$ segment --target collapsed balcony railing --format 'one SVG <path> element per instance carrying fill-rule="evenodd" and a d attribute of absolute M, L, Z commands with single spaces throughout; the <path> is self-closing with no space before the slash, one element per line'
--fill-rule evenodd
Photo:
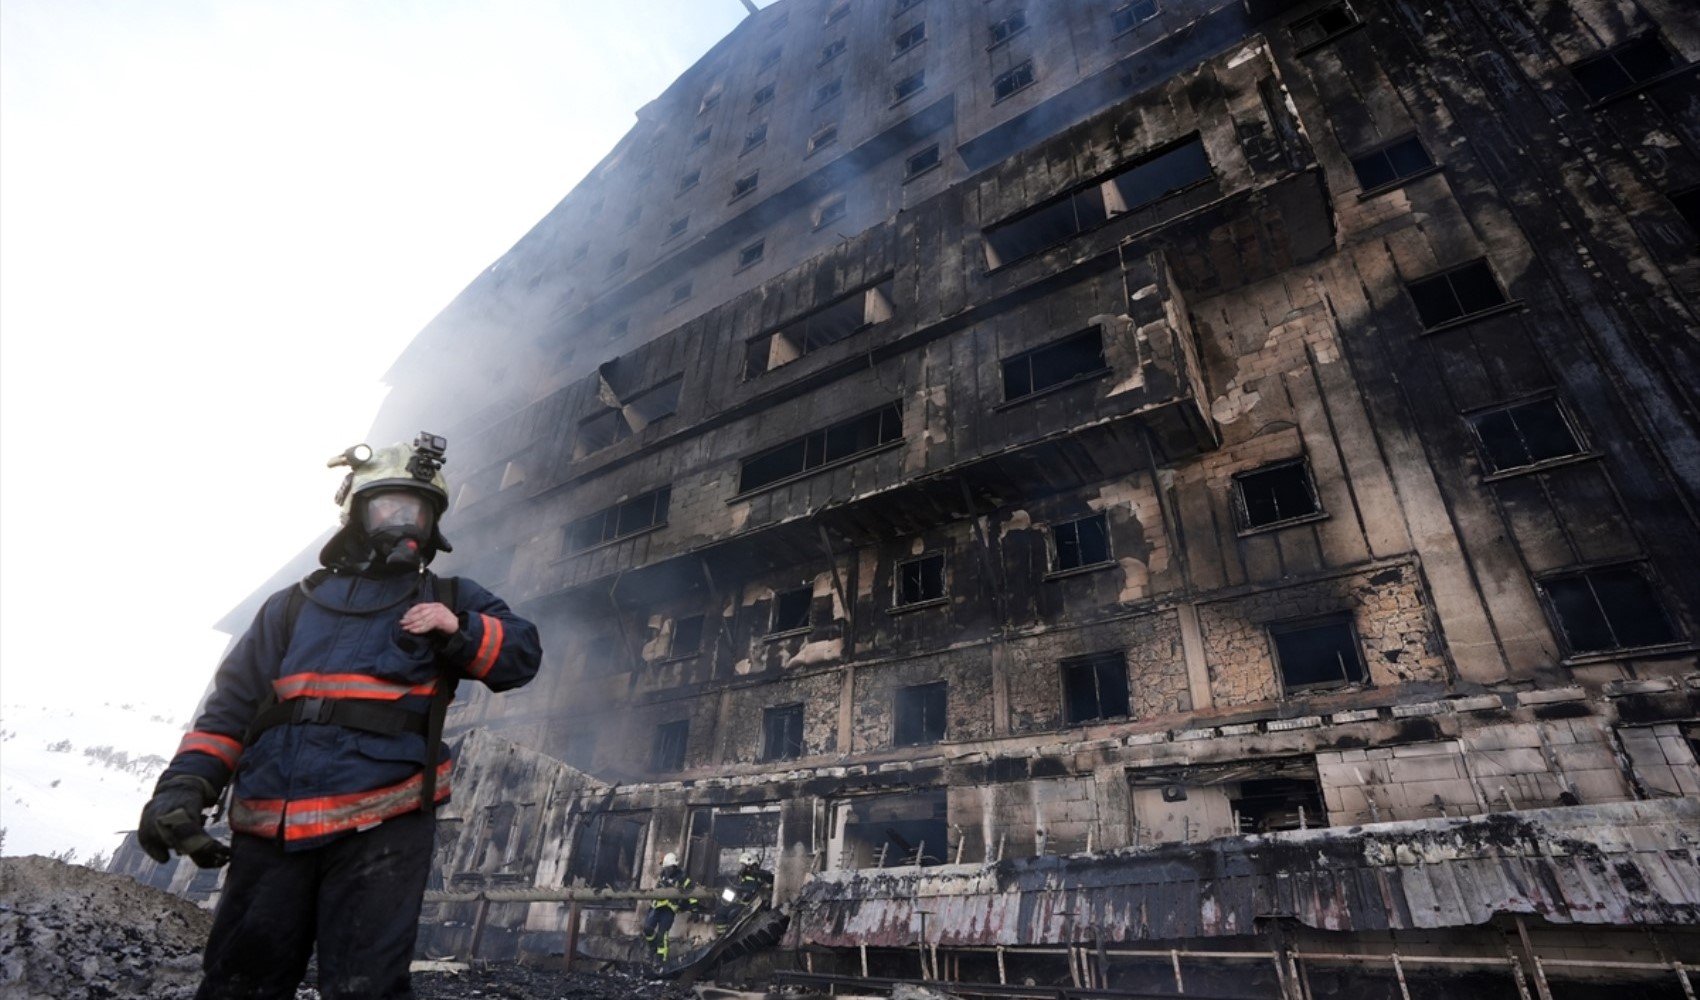
<path fill-rule="evenodd" d="M 581 887 L 546 888 L 536 887 L 520 889 L 487 889 L 472 891 L 427 890 L 423 900 L 426 904 L 476 902 L 478 906 L 466 955 L 457 957 L 472 959 L 477 957 L 483 934 L 489 905 L 495 903 L 565 902 L 570 904 L 565 935 L 564 959 L 566 971 L 571 971 L 577 951 L 582 921 L 582 910 L 585 903 L 612 903 L 669 899 L 686 900 L 700 898 L 715 891 L 709 888 L 628 890 Z"/>

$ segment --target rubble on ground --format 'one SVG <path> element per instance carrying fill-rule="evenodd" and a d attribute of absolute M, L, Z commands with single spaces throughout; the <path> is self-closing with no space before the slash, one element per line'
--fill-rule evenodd
<path fill-rule="evenodd" d="M 96 1000 L 143 996 L 168 1000 L 191 998 L 198 983 L 201 951 L 211 924 L 211 915 L 187 901 L 141 884 L 126 876 L 113 875 L 39 856 L 0 858 L 0 996 L 22 1000 Z"/>

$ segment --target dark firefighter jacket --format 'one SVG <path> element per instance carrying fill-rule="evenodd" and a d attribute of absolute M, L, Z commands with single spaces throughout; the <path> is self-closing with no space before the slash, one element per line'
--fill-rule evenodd
<path fill-rule="evenodd" d="M 356 700 L 394 705 L 424 715 L 438 686 L 455 678 L 478 680 L 497 692 L 518 687 L 537 674 L 541 652 L 536 628 L 475 582 L 461 577 L 455 599 L 462 627 L 453 637 L 412 636 L 400 630 L 400 618 L 411 606 L 436 599 L 435 576 L 375 578 L 336 574 L 313 590 L 314 600 L 300 600 L 293 631 L 287 621 L 290 587 L 269 597 L 251 627 L 221 664 L 202 712 L 164 773 L 197 775 L 220 787 L 236 773 L 230 823 L 235 831 L 281 840 L 287 850 L 305 849 L 422 807 L 426 738 L 420 731 L 385 734 L 309 722 L 280 725 L 262 731 L 251 746 L 243 747 L 244 736 L 269 691 L 279 703 L 293 699 Z M 450 760 L 445 747 L 437 763 L 436 802 L 448 798 Z M 318 602 L 338 608 L 388 609 L 365 615 L 328 610 Z"/>

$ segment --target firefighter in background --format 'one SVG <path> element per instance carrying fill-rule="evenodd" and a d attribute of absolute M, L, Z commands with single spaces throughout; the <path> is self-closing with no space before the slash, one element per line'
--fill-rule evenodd
<path fill-rule="evenodd" d="M 732 886 L 724 889 L 714 917 L 715 932 L 723 935 L 745 912 L 766 905 L 774 880 L 774 874 L 761 867 L 757 854 L 745 851 L 740 857 L 741 866 Z"/>
<path fill-rule="evenodd" d="M 642 938 L 654 951 L 658 962 L 664 963 L 668 960 L 671 928 L 680 909 L 698 910 L 700 901 L 693 899 L 658 898 L 654 900 L 642 926 Z M 676 853 L 669 852 L 664 855 L 656 887 L 660 889 L 690 890 L 694 884 L 681 867 Z"/>
<path fill-rule="evenodd" d="M 327 999 L 412 997 L 409 969 L 434 842 L 434 808 L 448 798 L 451 762 L 441 740 L 443 717 L 458 681 L 470 678 L 498 692 L 525 684 L 537 673 L 541 654 L 536 628 L 471 579 L 439 579 L 427 569 L 435 553 L 451 550 L 438 525 L 448 505 L 443 438 L 422 433 L 412 446 L 351 447 L 329 464 L 350 467 L 337 496 L 344 523 L 319 554 L 323 568 L 267 599 L 255 621 L 219 667 L 202 710 L 142 812 L 137 838 L 146 853 L 162 863 L 173 849 L 207 868 L 230 864 L 204 956 L 199 999 L 292 997 L 316 948 L 319 993 Z M 203 832 L 204 815 L 234 776 L 229 849 Z"/>

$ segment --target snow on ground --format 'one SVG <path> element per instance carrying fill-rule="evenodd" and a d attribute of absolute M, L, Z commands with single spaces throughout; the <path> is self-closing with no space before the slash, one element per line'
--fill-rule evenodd
<path fill-rule="evenodd" d="M 35 854 L 63 856 L 65 850 L 76 850 L 75 861 L 113 853 L 134 825 L 159 773 L 181 740 L 187 720 L 150 706 L 93 701 L 73 709 L 56 706 L 0 704 L 0 826 L 6 830 L 0 853 L 11 856 Z"/>

